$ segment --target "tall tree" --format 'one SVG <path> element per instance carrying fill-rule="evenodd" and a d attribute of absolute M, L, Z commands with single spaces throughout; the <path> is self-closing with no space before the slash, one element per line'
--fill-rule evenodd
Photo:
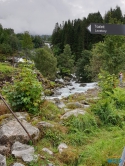
<path fill-rule="evenodd" d="M 73 70 L 74 65 L 73 54 L 72 56 L 70 45 L 66 44 L 68 45 L 65 45 L 62 55 L 61 53 L 60 56 L 59 55 L 57 61 L 58 59 L 58 66 L 60 70 L 60 72 L 62 75 L 71 74 Z"/>
<path fill-rule="evenodd" d="M 26 33 L 25 31 L 23 35 L 22 46 L 23 48 L 25 53 L 26 59 L 28 57 L 30 53 L 29 54 L 29 49 L 30 51 L 33 47 L 33 44 L 32 39 L 28 31 L 26 31 Z"/>
<path fill-rule="evenodd" d="M 34 45 L 34 48 L 41 48 L 44 44 L 42 39 L 41 36 L 37 35 L 33 36 L 32 37 L 32 41 Z"/>
<path fill-rule="evenodd" d="M 104 18 L 104 23 L 112 23 L 110 22 L 111 18 L 115 19 L 117 21 L 115 22 L 116 24 L 119 20 L 119 22 L 123 22 L 124 20 L 124 18 L 121 10 L 120 7 L 116 6 L 116 9 L 112 9 L 112 8 L 107 12 L 105 13 Z"/>
<path fill-rule="evenodd" d="M 89 33 L 87 29 L 86 28 L 85 39 L 85 49 L 90 50 L 92 49 L 92 45 L 99 42 L 99 41 L 103 41 L 103 36 L 99 34 L 94 35 L 96 34 L 90 34 L 90 31 Z M 98 13 L 90 13 L 87 18 L 86 23 L 86 27 L 90 25 L 89 24 L 94 22 L 95 23 L 103 23 L 103 19 L 100 13 L 101 12 L 96 12 Z"/>
<path fill-rule="evenodd" d="M 87 50 L 83 50 L 85 51 L 82 51 L 81 57 L 78 61 L 76 67 L 76 75 L 78 79 L 82 82 L 90 82 L 91 80 L 91 74 L 89 70 L 88 71 L 88 67 L 90 64 L 90 60 L 92 56 L 92 55 L 91 51 Z"/>
<path fill-rule="evenodd" d="M 57 68 L 57 60 L 54 56 L 51 51 L 48 47 L 46 47 L 42 48 L 36 49 L 36 51 L 35 55 L 33 59 L 34 59 L 35 65 L 38 70 L 40 70 L 40 71 L 43 75 L 44 76 L 50 79 L 54 79 L 56 74 Z"/>
<path fill-rule="evenodd" d="M 96 44 L 92 51 L 93 52 L 93 56 L 96 57 L 98 58 L 92 59 L 94 60 L 98 60 L 96 59 L 99 58 L 99 61 L 94 62 L 96 61 L 93 61 L 94 64 L 95 62 L 98 66 L 98 62 L 100 63 L 100 68 L 107 71 L 111 74 L 119 74 L 117 73 L 121 70 L 124 70 L 125 58 L 125 38 L 124 36 L 108 35 L 107 35 L 102 43 L 101 42 Z M 99 73 L 99 70 L 98 71 Z"/>

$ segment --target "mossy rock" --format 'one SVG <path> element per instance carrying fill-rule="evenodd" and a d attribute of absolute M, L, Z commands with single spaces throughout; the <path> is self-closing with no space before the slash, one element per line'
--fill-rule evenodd
<path fill-rule="evenodd" d="M 44 95 L 47 96 L 51 96 L 55 93 L 51 90 L 47 89 L 45 90 L 44 91 Z"/>

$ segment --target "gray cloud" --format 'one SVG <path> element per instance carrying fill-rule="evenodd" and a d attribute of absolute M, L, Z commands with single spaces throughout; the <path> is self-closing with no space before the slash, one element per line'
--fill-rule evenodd
<path fill-rule="evenodd" d="M 67 21 L 68 19 L 72 20 L 80 18 L 81 20 L 83 17 L 87 17 L 89 13 L 92 13 L 100 11 L 103 17 L 106 11 L 107 12 L 111 7 L 115 9 L 116 5 L 120 6 L 121 9 L 124 15 L 125 7 L 125 1 L 123 0 L 111 0 L 106 2 L 106 0 L 0 0 L 0 22 L 4 28 L 10 28 L 14 29 L 15 33 L 23 32 L 25 31 L 29 31 L 30 33 L 39 34 L 51 34 L 57 22 L 61 24 L 63 21 Z"/>

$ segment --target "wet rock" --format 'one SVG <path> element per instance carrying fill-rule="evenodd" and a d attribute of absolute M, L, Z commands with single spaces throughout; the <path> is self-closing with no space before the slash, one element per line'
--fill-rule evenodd
<path fill-rule="evenodd" d="M 61 102 L 59 98 L 54 98 L 55 104 L 59 104 Z"/>
<path fill-rule="evenodd" d="M 86 85 L 86 83 L 82 83 L 78 86 L 83 87 L 87 86 Z"/>
<path fill-rule="evenodd" d="M 56 97 L 62 94 L 61 92 L 55 91 L 54 90 L 54 94 L 51 96 Z"/>
<path fill-rule="evenodd" d="M 65 76 L 64 79 L 64 81 L 66 81 L 70 82 L 72 78 L 70 77 Z"/>
<path fill-rule="evenodd" d="M 72 83 L 70 82 L 64 82 L 64 85 L 67 86 L 72 86 Z"/>

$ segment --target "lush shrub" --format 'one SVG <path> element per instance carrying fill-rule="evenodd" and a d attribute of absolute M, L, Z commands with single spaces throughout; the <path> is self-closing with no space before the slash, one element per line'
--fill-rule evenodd
<path fill-rule="evenodd" d="M 100 100 L 95 104 L 91 107 L 91 110 L 99 117 L 103 124 L 109 124 L 122 126 L 123 123 L 125 118 L 125 114 L 124 110 L 125 106 L 125 92 L 124 90 L 117 87 L 116 88 L 117 83 L 117 79 L 115 75 L 114 74 L 110 75 L 110 74 L 104 71 L 103 72 L 99 74 L 99 85 L 101 89 L 100 98 Z"/>
<path fill-rule="evenodd" d="M 112 97 L 115 103 L 116 108 L 119 109 L 125 109 L 125 90 L 117 87 L 117 89 L 116 87 L 113 91 L 113 94 L 111 94 L 111 99 Z"/>
<path fill-rule="evenodd" d="M 13 110 L 18 111 L 27 111 L 34 114 L 35 112 L 36 114 L 39 110 L 39 105 L 41 101 L 42 86 L 40 82 L 37 79 L 36 74 L 32 69 L 27 67 L 23 67 L 19 72 L 19 74 L 18 75 L 14 77 L 13 84 L 6 84 L 4 88 L 3 89 L 3 94 L 5 94 L 6 100 L 7 98 L 10 104 L 13 109 Z"/>
<path fill-rule="evenodd" d="M 109 96 L 109 93 L 113 93 L 114 87 L 115 89 L 118 83 L 117 82 L 117 78 L 115 74 L 112 74 L 112 75 L 105 71 L 101 71 L 101 73 L 99 73 L 99 84 L 98 82 L 100 89 L 101 87 L 101 96 L 105 97 Z"/>
<path fill-rule="evenodd" d="M 113 100 L 109 97 L 105 99 L 103 99 L 99 101 L 94 105 L 91 108 L 91 109 L 95 114 L 96 115 L 99 117 L 102 122 L 102 124 L 109 124 L 109 123 L 113 125 L 117 125 L 121 126 L 122 124 L 122 122 L 125 118 L 125 113 L 120 110 L 118 110 L 115 108 L 115 104 L 114 100 Z"/>

